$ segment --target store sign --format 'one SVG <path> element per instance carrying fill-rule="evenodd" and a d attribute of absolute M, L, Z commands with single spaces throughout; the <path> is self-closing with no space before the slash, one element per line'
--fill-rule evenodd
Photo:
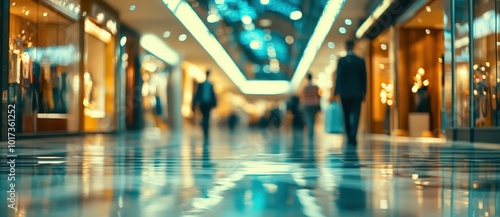
<path fill-rule="evenodd" d="M 63 65 L 68 65 L 76 62 L 78 58 L 76 54 L 78 53 L 73 45 L 68 45 L 66 46 L 51 46 L 44 48 L 30 48 L 26 50 L 26 51 L 33 60 L 37 62 L 48 61 L 52 64 Z"/>
<path fill-rule="evenodd" d="M 79 1 L 77 0 L 45 0 L 43 1 L 52 6 L 61 12 L 65 13 L 66 14 L 76 20 L 78 20 L 81 11 L 81 7 Z"/>

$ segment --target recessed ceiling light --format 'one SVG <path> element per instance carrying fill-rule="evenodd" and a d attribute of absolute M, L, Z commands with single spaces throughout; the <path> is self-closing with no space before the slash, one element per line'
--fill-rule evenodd
<path fill-rule="evenodd" d="M 260 2 L 262 5 L 266 5 L 269 4 L 270 0 L 260 0 Z"/>
<path fill-rule="evenodd" d="M 349 26 L 353 25 L 352 24 L 352 20 L 350 19 L 345 19 L 345 24 Z"/>
<path fill-rule="evenodd" d="M 387 51 L 387 45 L 385 44 L 381 44 L 381 49 L 385 51 L 386 49 Z"/>
<path fill-rule="evenodd" d="M 288 44 L 293 44 L 294 43 L 294 39 L 293 36 L 289 35 L 288 36 L 287 35 L 285 39 Z"/>
<path fill-rule="evenodd" d="M 334 49 L 335 47 L 335 43 L 333 42 L 328 42 L 328 46 L 330 49 Z"/>
<path fill-rule="evenodd" d="M 16 4 L 16 2 L 14 2 L 13 1 L 12 6 L 15 6 Z"/>
<path fill-rule="evenodd" d="M 340 54 L 340 56 L 345 57 L 347 54 L 347 52 L 345 51 L 341 51 Z"/>
<path fill-rule="evenodd" d="M 430 6 L 426 6 L 426 10 L 427 12 L 431 12 L 432 10 Z"/>
<path fill-rule="evenodd" d="M 263 27 L 268 27 L 272 25 L 272 21 L 269 19 L 263 19 L 259 21 L 259 24 Z"/>
<path fill-rule="evenodd" d="M 340 26 L 339 31 L 341 34 L 346 34 L 347 33 L 347 29 L 345 27 L 341 27 Z"/>
<path fill-rule="evenodd" d="M 187 35 L 186 34 L 183 34 L 179 35 L 179 36 L 178 40 L 182 42 L 185 41 L 186 41 L 187 37 Z"/>
<path fill-rule="evenodd" d="M 136 9 L 136 5 L 130 5 L 129 10 L 131 11 L 135 11 Z"/>
<path fill-rule="evenodd" d="M 169 38 L 171 36 L 171 32 L 170 31 L 166 31 L 163 33 L 163 37 L 165 38 Z"/>
<path fill-rule="evenodd" d="M 302 18 L 302 14 L 301 11 L 294 11 L 290 13 L 290 19 L 294 20 L 298 20 Z"/>
<path fill-rule="evenodd" d="M 426 34 L 428 34 L 428 35 L 432 32 L 428 29 L 425 30 Z"/>
<path fill-rule="evenodd" d="M 43 14 L 44 17 L 47 17 L 48 15 L 47 11 L 46 13 L 45 11 Z"/>
<path fill-rule="evenodd" d="M 337 59 L 337 55 L 333 54 L 330 55 L 330 60 L 334 60 Z"/>

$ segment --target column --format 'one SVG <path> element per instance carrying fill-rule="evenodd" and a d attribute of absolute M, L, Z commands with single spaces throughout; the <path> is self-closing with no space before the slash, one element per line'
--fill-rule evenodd
<path fill-rule="evenodd" d="M 168 124 L 172 133 L 181 133 L 183 126 L 183 117 L 181 112 L 182 98 L 182 93 L 183 73 L 180 63 L 179 65 L 174 66 L 168 80 L 167 92 L 168 100 L 168 113 L 169 115 L 168 120 Z M 181 62 L 183 61 L 178 61 Z"/>

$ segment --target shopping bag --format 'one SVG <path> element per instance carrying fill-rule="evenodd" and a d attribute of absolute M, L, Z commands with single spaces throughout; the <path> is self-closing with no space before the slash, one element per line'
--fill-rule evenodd
<path fill-rule="evenodd" d="M 325 112 L 325 117 L 324 121 L 325 125 L 325 132 L 328 133 L 335 133 L 339 134 L 344 132 L 343 116 L 342 109 L 340 103 L 336 102 L 332 102 L 328 107 L 326 111 Z"/>

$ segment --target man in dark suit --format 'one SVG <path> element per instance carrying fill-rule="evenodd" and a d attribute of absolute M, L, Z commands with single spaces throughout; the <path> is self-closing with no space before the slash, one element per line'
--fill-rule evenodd
<path fill-rule="evenodd" d="M 192 108 L 193 112 L 198 105 L 202 114 L 202 124 L 204 139 L 206 141 L 208 141 L 209 132 L 209 128 L 210 114 L 212 109 L 217 106 L 217 101 L 216 96 L 214 90 L 213 84 L 208 80 L 210 72 L 208 69 L 206 72 L 206 80 L 202 83 L 198 84 L 196 93 L 193 100 Z"/>
<path fill-rule="evenodd" d="M 357 136 L 359 121 L 361 110 L 361 104 L 365 97 L 367 86 L 367 79 L 366 64 L 364 60 L 353 53 L 354 45 L 354 40 L 346 42 L 347 55 L 339 59 L 337 67 L 335 93 L 334 91 L 335 100 L 338 100 L 339 96 L 343 108 L 345 128 L 345 131 L 349 144 L 356 145 L 357 143 Z"/>

